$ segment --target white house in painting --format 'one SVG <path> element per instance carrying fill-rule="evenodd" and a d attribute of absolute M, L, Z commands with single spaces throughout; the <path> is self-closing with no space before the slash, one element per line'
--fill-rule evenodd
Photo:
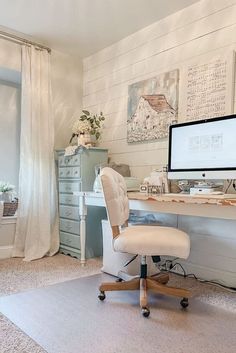
<path fill-rule="evenodd" d="M 131 119 L 128 123 L 128 142 L 142 141 L 147 140 L 153 140 L 158 138 L 162 138 L 166 137 L 168 133 L 168 129 L 169 125 L 175 121 L 176 117 L 176 112 L 167 101 L 167 100 L 164 94 L 158 94 L 154 95 L 142 95 L 139 100 L 136 110 Z"/>

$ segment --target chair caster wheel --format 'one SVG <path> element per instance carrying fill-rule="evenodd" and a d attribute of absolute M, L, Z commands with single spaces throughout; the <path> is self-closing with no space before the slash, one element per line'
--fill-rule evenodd
<path fill-rule="evenodd" d="M 188 299 L 189 298 L 184 298 L 180 301 L 180 305 L 184 308 L 187 308 L 189 304 Z"/>
<path fill-rule="evenodd" d="M 141 312 L 143 316 L 147 318 L 147 316 L 148 318 L 150 314 L 150 310 L 146 307 L 142 307 Z"/>
<path fill-rule="evenodd" d="M 98 296 L 98 298 L 102 301 L 106 298 L 104 290 L 103 292 L 102 290 Z"/>
<path fill-rule="evenodd" d="M 122 278 L 118 278 L 117 277 L 116 282 L 122 282 L 123 281 Z"/>

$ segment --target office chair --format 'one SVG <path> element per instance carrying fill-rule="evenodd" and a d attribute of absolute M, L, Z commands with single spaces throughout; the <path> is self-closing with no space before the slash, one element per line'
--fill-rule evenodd
<path fill-rule="evenodd" d="M 140 277 L 124 282 L 120 281 L 103 283 L 99 286 L 100 293 L 98 297 L 101 301 L 105 299 L 105 291 L 135 290 L 140 290 L 140 304 L 142 315 L 147 318 L 150 313 L 147 301 L 147 291 L 148 289 L 158 293 L 182 298 L 180 302 L 181 306 L 185 308 L 188 306 L 188 299 L 191 295 L 188 290 L 166 286 L 169 276 L 165 273 L 161 273 L 155 277 L 147 277 L 147 271 L 146 256 L 163 255 L 178 257 L 186 259 L 190 251 L 190 243 L 189 236 L 181 230 L 172 227 L 152 226 L 147 226 L 141 225 L 128 227 L 129 209 L 129 201 L 127 195 L 126 185 L 123 177 L 111 168 L 106 167 L 101 170 L 101 181 L 109 220 L 112 229 L 114 250 L 120 252 L 125 252 L 136 255 L 141 255 L 141 260 Z"/>

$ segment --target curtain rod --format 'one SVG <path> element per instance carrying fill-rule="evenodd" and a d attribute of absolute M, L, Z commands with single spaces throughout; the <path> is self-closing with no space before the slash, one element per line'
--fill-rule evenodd
<path fill-rule="evenodd" d="M 48 47 L 37 43 L 26 39 L 15 35 L 13 34 L 8 33 L 1 30 L 0 31 L 0 38 L 8 40 L 21 45 L 25 44 L 30 46 L 31 45 L 37 46 L 38 48 L 46 50 L 50 53 L 51 53 L 51 49 Z"/>

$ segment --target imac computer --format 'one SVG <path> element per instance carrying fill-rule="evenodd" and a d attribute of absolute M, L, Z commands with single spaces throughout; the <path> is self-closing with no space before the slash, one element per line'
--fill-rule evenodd
<path fill-rule="evenodd" d="M 169 146 L 168 175 L 168 179 L 203 180 L 236 179 L 236 115 L 220 117 L 172 125 L 170 126 L 169 135 Z"/>

